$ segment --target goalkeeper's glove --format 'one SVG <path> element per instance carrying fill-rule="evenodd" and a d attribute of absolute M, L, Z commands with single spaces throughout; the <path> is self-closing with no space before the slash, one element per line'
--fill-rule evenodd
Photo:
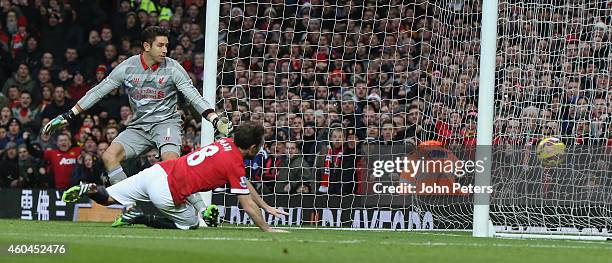
<path fill-rule="evenodd" d="M 77 116 L 75 114 L 71 109 L 70 111 L 58 116 L 51 120 L 43 127 L 42 132 L 44 135 L 48 135 L 55 131 L 64 127 Z"/>
<path fill-rule="evenodd" d="M 233 130 L 233 126 L 231 121 L 226 117 L 221 117 L 217 116 L 212 120 L 212 124 L 215 129 L 224 136 L 229 136 L 229 135 Z"/>

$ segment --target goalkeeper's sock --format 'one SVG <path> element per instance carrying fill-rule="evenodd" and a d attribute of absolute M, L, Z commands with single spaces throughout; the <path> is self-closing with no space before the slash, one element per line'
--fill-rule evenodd
<path fill-rule="evenodd" d="M 124 169 L 120 166 L 117 167 L 106 172 L 108 173 L 109 180 L 111 185 L 113 185 L 127 178 L 127 176 L 123 170 Z"/>
<path fill-rule="evenodd" d="M 178 229 L 178 228 L 173 221 L 165 217 L 154 215 L 143 215 L 143 216 L 136 217 L 134 222 L 137 224 L 143 224 L 149 227 L 161 229 Z"/>
<path fill-rule="evenodd" d="M 196 211 L 196 214 L 200 215 L 206 208 L 206 204 L 205 204 L 201 195 L 197 192 L 187 197 L 187 201 L 192 205 L 193 205 Z M 199 224 L 200 227 L 206 227 L 207 225 L 204 219 L 200 216 L 198 216 Z"/>
<path fill-rule="evenodd" d="M 196 192 L 187 197 L 187 201 L 191 204 L 193 205 L 196 210 L 197 213 L 199 213 L 205 210 L 206 209 L 206 205 L 203 200 L 201 196 L 198 192 Z"/>
<path fill-rule="evenodd" d="M 109 197 L 109 195 L 107 191 L 104 186 L 97 186 L 95 192 L 89 193 L 87 195 L 89 198 L 100 204 L 105 205 L 107 204 Z"/>

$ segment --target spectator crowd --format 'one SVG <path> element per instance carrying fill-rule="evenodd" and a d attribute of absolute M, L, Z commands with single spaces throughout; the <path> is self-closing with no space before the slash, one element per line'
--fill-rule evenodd
<path fill-rule="evenodd" d="M 231 118 L 236 126 L 249 119 L 264 125 L 266 143 L 256 160 L 247 163 L 250 175 L 262 192 L 352 194 L 364 191 L 360 183 L 365 175 L 364 157 L 366 144 L 417 144 L 429 140 L 437 140 L 445 144 L 475 145 L 479 80 L 481 0 L 466 0 L 447 2 L 420 0 L 272 0 L 246 1 L 221 1 L 219 22 L 217 110 Z M 139 33 L 145 26 L 156 25 L 170 29 L 169 56 L 180 62 L 198 87 L 202 86 L 204 58 L 204 24 L 206 20 L 203 1 L 139 0 L 103 1 L 81 0 L 0 0 L 0 152 L 0 187 L 51 187 L 64 188 L 82 181 L 106 183 L 100 157 L 111 141 L 130 122 L 131 112 L 125 92 L 120 86 L 64 131 L 52 136 L 39 136 L 41 126 L 57 115 L 65 112 L 123 60 L 142 51 Z M 500 1 L 497 49 L 494 136 L 494 144 L 527 144 L 545 136 L 561 137 L 568 145 L 612 145 L 610 78 L 612 14 L 610 1 L 595 1 L 574 6 L 556 1 L 546 4 L 535 1 Z M 199 146 L 200 119 L 192 117 L 186 105 L 181 105 L 184 121 L 183 154 Z M 158 160 L 153 150 L 137 160 L 129 160 L 125 165 L 132 174 Z"/>

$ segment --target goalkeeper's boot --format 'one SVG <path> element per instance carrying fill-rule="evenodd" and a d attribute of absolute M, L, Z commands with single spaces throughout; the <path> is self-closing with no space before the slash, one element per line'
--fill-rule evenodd
<path fill-rule="evenodd" d="M 87 194 L 90 189 L 92 189 L 97 185 L 89 183 L 91 184 L 83 184 L 71 187 L 62 194 L 62 201 L 66 202 L 67 203 L 73 203 L 77 201 L 83 196 Z"/>
<path fill-rule="evenodd" d="M 136 223 L 137 218 L 144 216 L 144 214 L 140 208 L 134 205 L 133 206 L 127 207 L 126 207 L 121 215 L 116 218 L 116 219 L 111 226 L 114 227 L 118 227 L 131 225 Z"/>
<path fill-rule="evenodd" d="M 202 212 L 202 217 L 208 227 L 217 227 L 218 223 L 219 211 L 216 205 L 212 204 L 207 207 L 205 211 Z"/>

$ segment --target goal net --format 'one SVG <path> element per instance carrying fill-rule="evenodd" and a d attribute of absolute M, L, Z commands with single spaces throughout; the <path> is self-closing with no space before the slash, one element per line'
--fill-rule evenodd
<path fill-rule="evenodd" d="M 237 126 L 246 119 L 264 124 L 266 143 L 259 156 L 247 165 L 248 175 L 266 201 L 289 212 L 290 216 L 282 218 L 265 217 L 273 225 L 356 228 L 429 229 L 472 229 L 473 204 L 472 192 L 455 189 L 454 185 L 468 186 L 474 183 L 474 172 L 457 173 L 457 166 L 450 171 L 384 168 L 385 162 L 401 158 L 414 161 L 436 159 L 466 162 L 475 160 L 482 1 L 389 0 L 385 1 L 317 0 L 226 1 L 221 0 L 219 33 L 217 105 Z M 607 140 L 612 131 L 609 118 L 610 7 L 607 1 L 583 1 L 542 3 L 538 1 L 500 1 L 496 65 L 494 140 L 492 162 L 491 220 L 498 231 L 519 232 L 569 232 L 605 235 L 612 224 L 612 177 Z M 545 137 L 560 137 L 568 146 L 566 162 L 545 170 L 537 160 L 533 144 Z M 222 221 L 234 224 L 252 223 L 230 194 L 216 192 L 212 202 L 223 206 Z M 439 191 L 426 191 L 437 186 Z"/>
<path fill-rule="evenodd" d="M 609 76 L 611 57 L 610 28 L 612 1 L 580 1 L 543 3 L 539 1 L 504 1 L 500 4 L 497 47 L 495 134 L 499 141 L 505 141 L 497 150 L 502 153 L 493 174 L 495 189 L 491 203 L 493 207 L 491 215 L 499 231 L 557 234 L 612 235 L 612 207 L 609 200 L 612 196 L 611 151 L 612 128 L 609 108 L 611 100 Z M 527 149 L 531 156 L 507 154 L 515 146 L 532 145 L 547 137 L 560 138 L 567 146 L 566 162 L 549 168 L 543 167 L 534 156 L 533 146 Z"/>

